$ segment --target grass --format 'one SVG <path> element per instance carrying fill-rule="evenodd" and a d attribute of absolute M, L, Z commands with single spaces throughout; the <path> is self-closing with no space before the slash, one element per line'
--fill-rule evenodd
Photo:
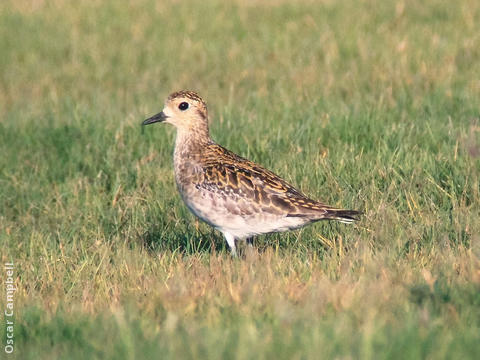
<path fill-rule="evenodd" d="M 6 358 L 28 359 L 247 358 L 392 358 L 475 358 L 480 351 L 480 79 L 480 7 L 477 1 L 328 1 L 201 2 L 96 1 L 74 4 L 55 0 L 25 2 L 3 1 L 0 7 L 0 259 L 15 262 L 15 352 Z M 296 232 L 258 237 L 257 250 L 242 260 L 231 259 L 220 235 L 203 224 L 196 224 L 176 192 L 172 171 L 173 129 L 163 125 L 140 130 L 140 121 L 162 108 L 164 98 L 172 91 L 184 88 L 198 90 L 209 104 L 212 135 L 219 143 L 276 171 L 310 195 L 331 204 L 365 211 L 358 225 L 320 223 Z M 6 325 L 2 321 L 0 335 L 5 345 Z"/>

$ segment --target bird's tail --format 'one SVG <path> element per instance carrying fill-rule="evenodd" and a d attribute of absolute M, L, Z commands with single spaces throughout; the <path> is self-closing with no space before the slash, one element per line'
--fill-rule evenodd
<path fill-rule="evenodd" d="M 356 217 L 362 214 L 360 211 L 353 210 L 333 209 L 328 209 L 327 208 L 325 216 L 324 214 L 324 219 L 331 220 L 336 220 L 345 223 L 350 224 L 359 219 Z"/>

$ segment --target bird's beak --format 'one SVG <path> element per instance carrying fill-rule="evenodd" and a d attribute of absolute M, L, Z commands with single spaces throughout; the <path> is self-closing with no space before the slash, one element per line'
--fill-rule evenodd
<path fill-rule="evenodd" d="M 143 121 L 142 124 L 143 126 L 154 123 L 158 122 L 162 122 L 166 120 L 168 117 L 163 111 Z"/>

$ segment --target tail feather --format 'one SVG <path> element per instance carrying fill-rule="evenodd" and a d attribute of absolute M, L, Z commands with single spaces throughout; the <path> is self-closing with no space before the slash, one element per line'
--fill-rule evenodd
<path fill-rule="evenodd" d="M 335 220 L 345 223 L 353 223 L 353 222 L 358 220 L 357 216 L 361 215 L 362 213 L 358 211 L 354 210 L 329 209 L 327 209 L 325 214 L 324 219 L 328 219 Z"/>
<path fill-rule="evenodd" d="M 323 208 L 322 210 L 314 213 L 310 212 L 301 214 L 302 213 L 292 213 L 287 215 L 287 217 L 300 217 L 307 218 L 311 221 L 314 222 L 322 220 L 334 220 L 349 224 L 359 220 L 357 217 L 363 213 L 355 210 L 348 210 L 329 208 Z"/>

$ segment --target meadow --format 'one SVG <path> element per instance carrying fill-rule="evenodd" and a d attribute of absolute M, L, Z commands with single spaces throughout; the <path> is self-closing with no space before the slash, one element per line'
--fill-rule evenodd
<path fill-rule="evenodd" d="M 0 1 L 0 261 L 15 263 L 14 352 L 6 355 L 6 316 L 0 321 L 1 359 L 426 359 L 475 359 L 480 351 L 480 2 L 473 0 L 419 2 L 414 0 L 232 1 L 155 1 L 151 0 L 70 2 L 62 0 Z M 142 120 L 160 111 L 168 93 L 181 89 L 197 90 L 208 103 L 212 137 L 222 145 L 275 171 L 311 196 L 335 206 L 362 210 L 364 214 L 356 225 L 320 223 L 298 231 L 257 237 L 254 250 L 238 260 L 231 257 L 221 235 L 193 217 L 180 199 L 174 184 L 172 158 L 175 129 L 158 124 L 141 129 Z M 5 306 L 6 273 L 2 269 L 2 313 Z"/>

